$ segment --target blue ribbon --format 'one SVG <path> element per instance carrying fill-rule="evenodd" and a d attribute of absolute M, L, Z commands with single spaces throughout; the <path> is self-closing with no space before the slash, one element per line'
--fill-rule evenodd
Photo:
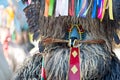
<path fill-rule="evenodd" d="M 78 15 L 82 5 L 83 0 L 76 0 L 76 10 L 75 8 L 76 12 L 76 14 L 75 12 L 76 16 Z"/>
<path fill-rule="evenodd" d="M 100 0 L 94 0 L 92 11 L 92 16 L 91 16 L 93 19 L 96 18 L 97 9 L 97 5 L 100 3 L 98 1 Z"/>
<path fill-rule="evenodd" d="M 103 4 L 102 0 L 99 0 L 98 7 L 98 13 L 97 17 L 100 19 L 101 19 L 102 13 Z"/>
<path fill-rule="evenodd" d="M 79 3 L 79 8 L 78 12 L 76 16 L 79 17 L 81 13 L 79 12 L 83 11 L 82 7 L 84 2 L 84 0 L 80 0 Z"/>
<path fill-rule="evenodd" d="M 78 15 L 76 16 L 80 17 L 78 16 L 83 17 L 85 16 L 83 16 L 84 12 L 87 10 L 87 0 L 82 0 L 81 7 L 81 8 Z"/>
<path fill-rule="evenodd" d="M 80 17 L 85 18 L 87 14 L 86 9 L 87 11 L 87 5 L 84 9 L 84 11 L 80 16 Z"/>

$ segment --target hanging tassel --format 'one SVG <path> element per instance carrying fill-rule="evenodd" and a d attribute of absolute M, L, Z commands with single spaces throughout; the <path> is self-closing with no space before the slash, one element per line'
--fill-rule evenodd
<path fill-rule="evenodd" d="M 54 6 L 55 2 L 55 0 L 50 0 L 49 7 L 48 15 L 51 16 L 53 15 Z"/>
<path fill-rule="evenodd" d="M 41 76 L 41 80 L 46 80 L 46 75 L 44 65 L 44 57 L 43 55 L 42 62 L 42 69 Z"/>
<path fill-rule="evenodd" d="M 74 16 L 75 14 L 75 9 L 74 11 L 75 7 L 75 1 L 73 0 L 69 0 L 69 12 L 68 12 L 70 16 Z"/>
<path fill-rule="evenodd" d="M 44 16 L 47 17 L 48 17 L 48 13 L 49 5 L 49 0 L 45 0 L 45 5 Z"/>
<path fill-rule="evenodd" d="M 92 12 L 92 16 L 91 16 L 93 19 L 96 18 L 97 8 L 97 1 L 99 0 L 94 0 L 93 5 Z"/>
<path fill-rule="evenodd" d="M 114 20 L 113 15 L 113 7 L 112 0 L 108 0 L 109 10 L 109 14 L 110 20 Z"/>

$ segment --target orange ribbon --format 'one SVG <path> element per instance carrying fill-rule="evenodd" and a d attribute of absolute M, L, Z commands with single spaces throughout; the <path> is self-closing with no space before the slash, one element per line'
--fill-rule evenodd
<path fill-rule="evenodd" d="M 47 17 L 48 17 L 49 6 L 50 0 L 45 0 L 45 7 L 44 16 Z"/>

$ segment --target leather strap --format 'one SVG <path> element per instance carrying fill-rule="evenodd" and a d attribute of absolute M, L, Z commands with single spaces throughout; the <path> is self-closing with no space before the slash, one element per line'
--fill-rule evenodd
<path fill-rule="evenodd" d="M 69 43 L 69 40 L 60 39 L 50 38 L 44 38 L 46 39 L 42 39 L 42 41 L 44 44 L 45 45 L 51 44 L 54 43 Z M 77 45 L 81 43 L 92 44 L 102 44 L 106 42 L 102 39 L 97 39 L 95 40 L 76 40 L 74 44 Z"/>

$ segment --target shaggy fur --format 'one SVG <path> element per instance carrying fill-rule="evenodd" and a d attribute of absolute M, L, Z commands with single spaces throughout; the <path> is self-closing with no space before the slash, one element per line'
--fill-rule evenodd
<path fill-rule="evenodd" d="M 112 46 L 111 44 L 113 36 L 113 33 L 115 29 L 114 24 L 115 26 L 115 22 L 109 20 L 108 15 L 109 14 L 106 14 L 104 19 L 101 23 L 99 20 L 95 19 L 91 19 L 91 9 L 89 12 L 87 16 L 87 18 L 83 18 L 69 17 L 71 16 L 65 17 L 56 17 L 58 18 L 53 17 L 49 17 L 47 18 L 43 16 L 43 13 L 40 9 L 40 12 L 38 16 L 39 18 L 39 29 L 37 30 L 40 34 L 41 35 L 45 37 L 50 37 L 62 39 L 65 39 L 66 35 L 69 36 L 66 33 L 69 26 L 69 24 L 73 23 L 74 24 L 81 24 L 86 32 L 86 35 L 85 40 L 92 39 L 102 39 L 106 41 L 106 43 L 102 44 L 81 44 L 80 49 L 80 57 L 81 65 L 80 63 L 81 73 L 81 80 L 120 80 L 120 62 L 116 57 L 116 56 L 112 51 Z M 45 55 L 45 66 L 47 78 L 47 80 L 66 80 L 66 79 L 68 76 L 68 64 L 70 49 L 67 45 L 68 44 L 51 44 L 47 46 L 45 46 L 45 48 L 44 53 L 38 54 L 35 55 L 25 62 L 21 68 L 17 70 L 13 79 L 18 80 L 40 80 L 41 66 L 42 55 Z M 33 27 L 32 29 L 36 28 L 37 27 Z"/>

